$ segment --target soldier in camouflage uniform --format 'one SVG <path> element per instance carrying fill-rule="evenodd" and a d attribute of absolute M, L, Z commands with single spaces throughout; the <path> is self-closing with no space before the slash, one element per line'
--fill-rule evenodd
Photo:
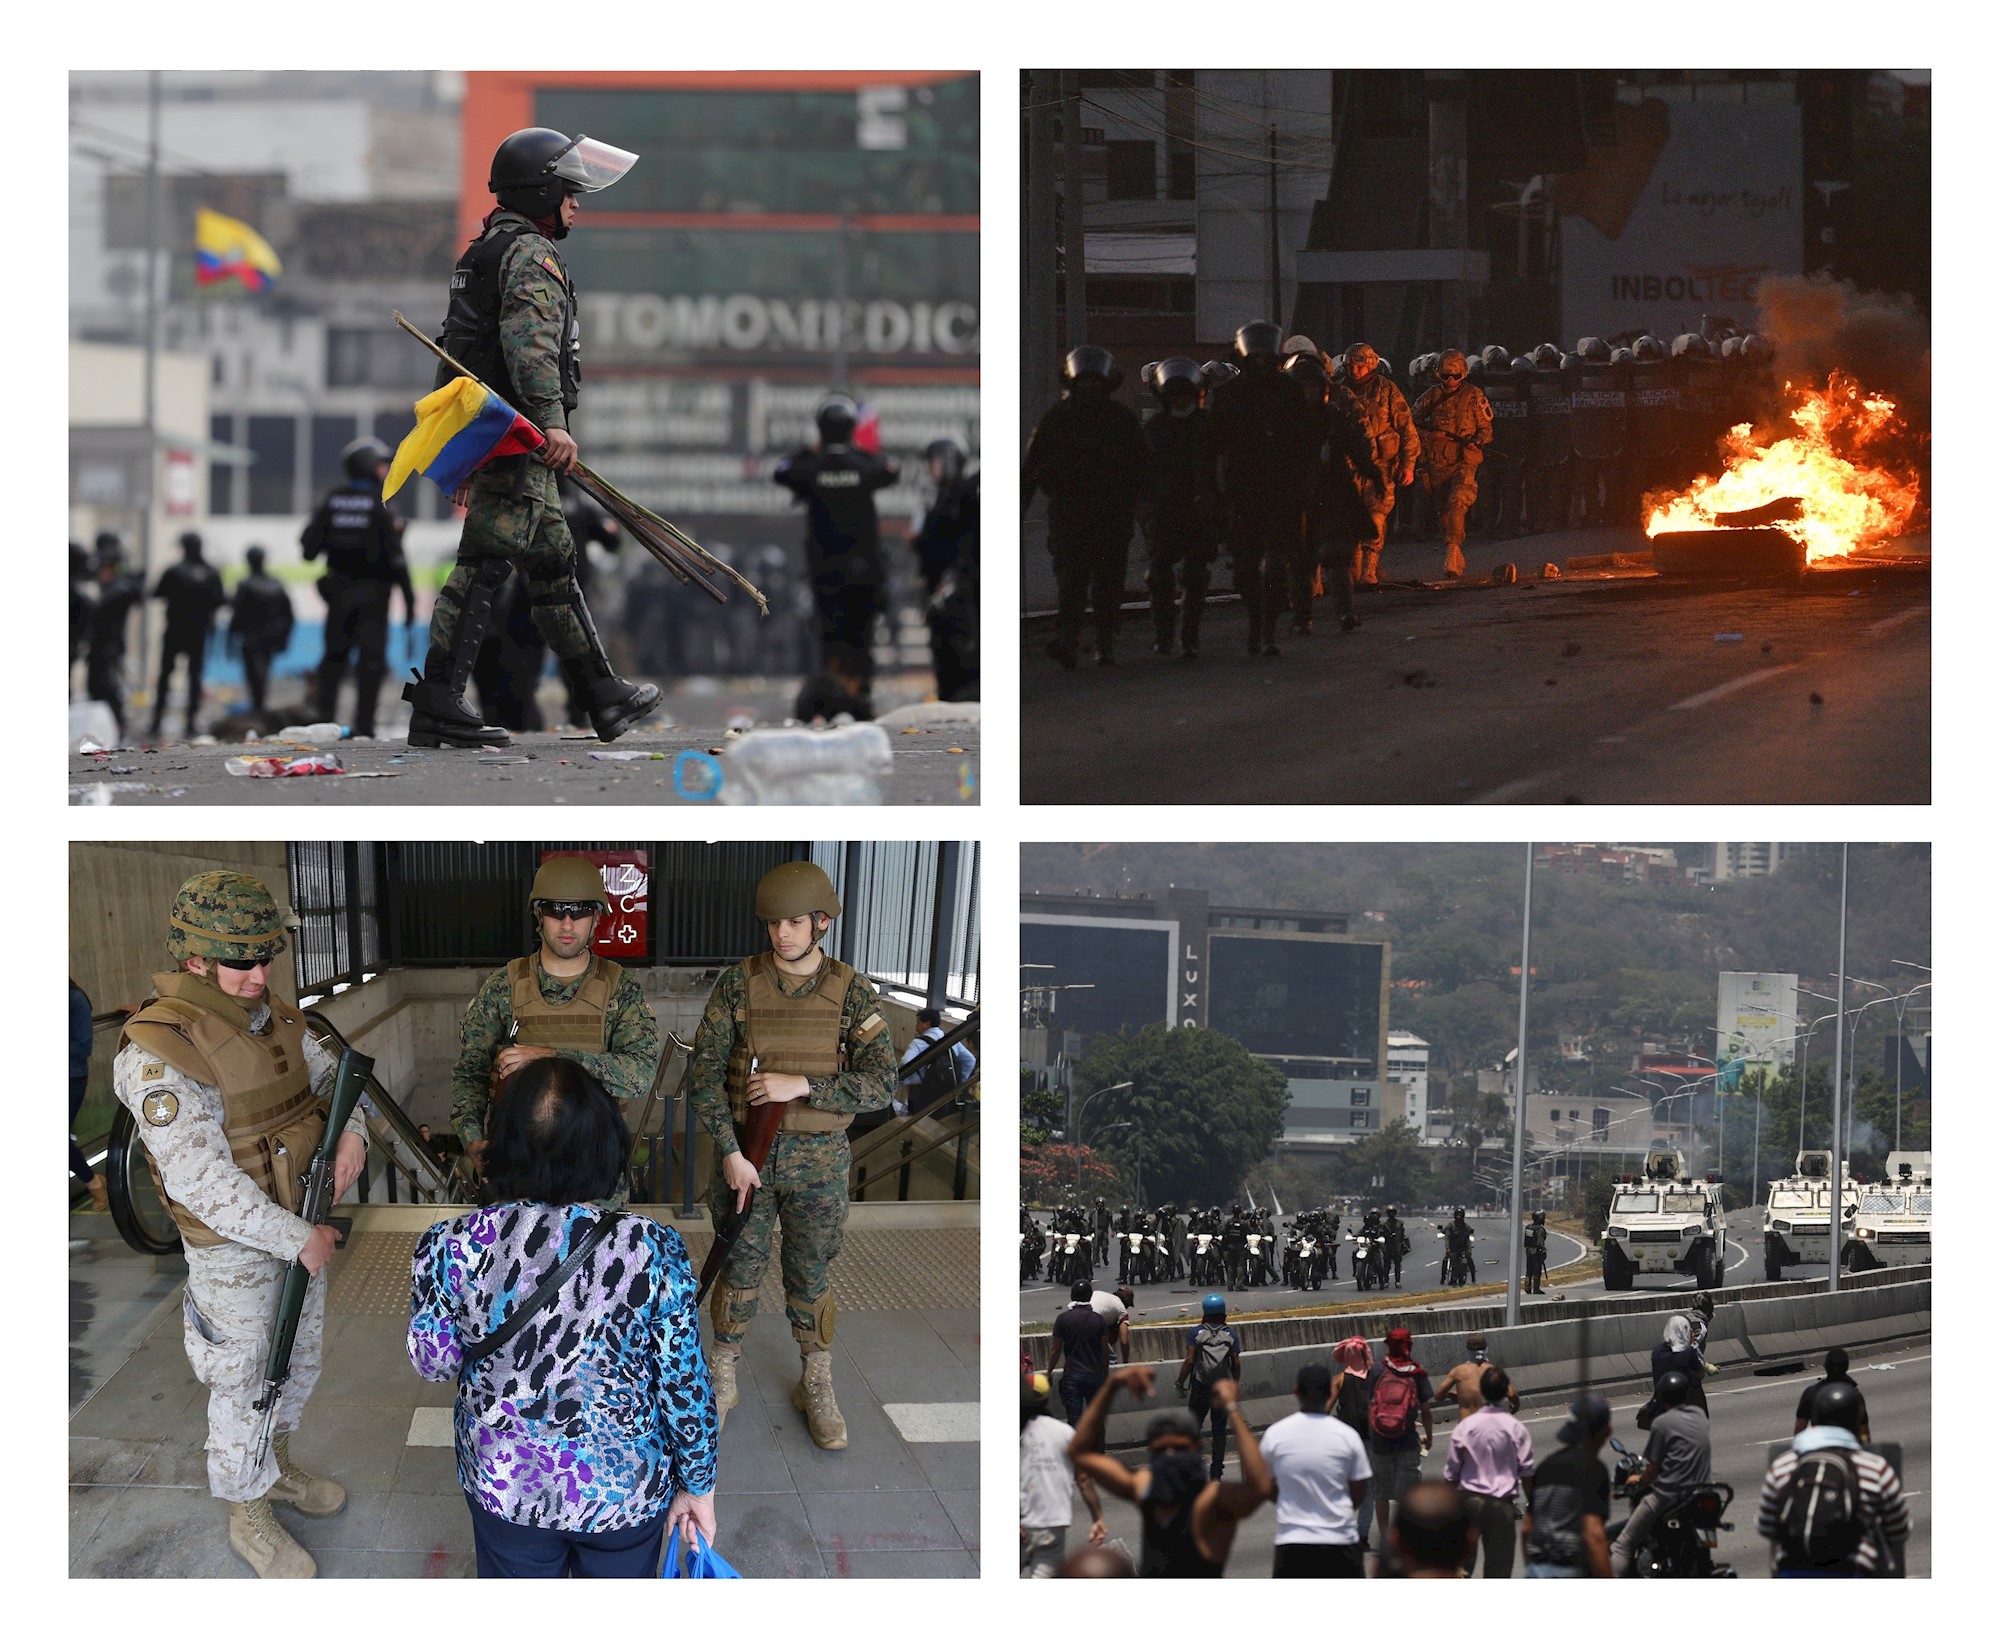
<path fill-rule="evenodd" d="M 1353 401 L 1375 453 L 1377 467 L 1386 478 L 1379 484 L 1371 478 L 1363 478 L 1360 497 L 1371 523 L 1371 533 L 1355 545 L 1351 582 L 1356 587 L 1374 587 L 1379 585 L 1379 562 L 1385 539 L 1386 523 L 1394 507 L 1397 484 L 1407 487 L 1413 483 L 1420 445 L 1418 432 L 1402 393 L 1379 369 L 1379 355 L 1369 344 L 1359 342 L 1345 352 L 1342 384 Z"/>
<path fill-rule="evenodd" d="M 311 1578 L 317 1565 L 274 1515 L 276 1503 L 317 1518 L 341 1511 L 345 1490 L 294 1463 L 288 1443 L 321 1370 L 328 1263 L 338 1236 L 299 1217 L 303 1174 L 323 1135 L 336 1062 L 306 1029 L 296 1007 L 271 998 L 265 990 L 272 960 L 286 948 L 283 923 L 267 888 L 250 876 L 218 870 L 186 881 L 172 907 L 166 945 L 177 969 L 153 977 L 154 993 L 127 1022 L 112 1069 L 116 1097 L 135 1117 L 157 1188 L 181 1231 L 188 1274 L 183 1305 L 184 1344 L 195 1376 L 208 1390 L 207 1470 L 212 1495 L 231 1504 L 229 1543 L 264 1578 Z M 295 1258 L 312 1273 L 276 1420 L 277 1438 L 260 1464 L 257 1453 L 263 1418 L 255 1409 L 285 1273 Z M 357 1107 L 335 1152 L 335 1199 L 346 1193 L 365 1165 L 365 1113 Z"/>
<path fill-rule="evenodd" d="M 1468 513 L 1478 496 L 1476 472 L 1492 439 L 1493 412 L 1482 390 L 1467 381 L 1467 358 L 1461 350 L 1448 349 L 1439 357 L 1437 382 L 1420 396 L 1412 412 L 1422 434 L 1424 480 L 1438 510 L 1447 555 L 1446 576 L 1461 578 L 1466 566 L 1463 550 Z"/>
<path fill-rule="evenodd" d="M 574 140 L 542 127 L 509 135 L 496 152 L 488 185 L 500 202 L 454 270 L 443 340 L 445 350 L 544 432 L 548 442 L 532 454 L 497 459 L 480 470 L 454 500 L 468 509 L 455 566 L 434 605 L 424 675 L 403 693 L 413 708 L 409 741 L 420 747 L 476 747 L 507 744 L 505 729 L 482 725 L 463 697 L 497 594 L 513 568 L 525 579 L 535 622 L 600 737 L 610 741 L 658 704 L 659 687 L 627 683 L 612 670 L 576 578 L 576 551 L 558 494 L 557 477 L 576 466 L 579 451 L 567 423 L 580 398 L 580 335 L 575 291 L 554 243 L 565 237 L 577 214 L 579 193 L 605 188 L 629 169 L 636 156 L 580 136 Z M 456 374 L 441 364 L 436 387 L 446 386 Z"/>
<path fill-rule="evenodd" d="M 845 1132 L 855 1114 L 889 1106 L 897 1077 L 897 1054 L 872 984 L 821 948 L 827 927 L 842 908 L 828 876 L 811 862 L 788 862 L 763 876 L 755 908 L 773 948 L 723 972 L 709 999 L 691 1058 L 690 1098 L 713 1142 L 720 1166 L 710 1185 L 709 1206 L 717 1226 L 756 1189 L 750 1213 L 712 1294 L 710 1367 L 720 1420 L 736 1402 L 739 1348 L 755 1314 L 774 1232 L 782 1233 L 781 1265 L 786 1313 L 803 1365 L 791 1402 L 805 1415 L 816 1446 L 844 1450 L 848 1435 L 832 1391 L 830 1348 L 836 1319 L 828 1269 L 841 1250 L 848 1209 L 849 1146 Z M 767 1158 L 760 1167 L 745 1157 L 738 1140 L 753 1107 L 786 1104 Z"/>
<path fill-rule="evenodd" d="M 474 1178 L 479 1176 L 486 1148 L 487 1116 L 501 1084 L 522 1065 L 539 1057 L 564 1056 L 586 1070 L 626 1109 L 649 1091 L 661 1056 L 658 1024 L 635 976 L 589 949 L 596 922 L 610 907 L 600 871 L 588 858 L 552 855 L 539 869 L 529 897 L 540 939 L 538 953 L 516 959 L 487 978 L 468 1008 L 462 1025 L 460 1052 L 451 1077 L 452 1125 L 462 1139 Z M 627 1197 L 622 1182 L 617 1197 L 602 1204 L 622 1210 Z"/>

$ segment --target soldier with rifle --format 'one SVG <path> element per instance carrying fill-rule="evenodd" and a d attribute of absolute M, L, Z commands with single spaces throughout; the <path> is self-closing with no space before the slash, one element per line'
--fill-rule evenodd
<path fill-rule="evenodd" d="M 157 1190 L 181 1232 L 188 1272 L 183 1309 L 184 1344 L 195 1376 L 208 1391 L 206 1456 L 210 1491 L 230 1506 L 229 1543 L 262 1578 L 312 1578 L 318 1567 L 275 1515 L 278 1504 L 315 1518 L 340 1512 L 347 1495 L 339 1484 L 306 1471 L 291 1455 L 290 1442 L 321 1369 L 327 1265 L 338 1239 L 321 1218 L 363 1172 L 366 1117 L 354 1107 L 354 1082 L 337 1080 L 334 1059 L 307 1030 L 297 1007 L 273 998 L 266 988 L 273 960 L 286 949 L 285 922 L 265 885 L 248 875 L 214 870 L 186 880 L 172 906 L 165 942 L 175 968 L 152 977 L 153 993 L 126 1024 L 112 1070 L 116 1097 L 134 1115 Z M 291 1332 L 289 1375 L 268 1386 L 273 1336 Z M 278 1307 L 293 1268 L 300 1271 L 287 1321 Z"/>
<path fill-rule="evenodd" d="M 755 907 L 771 948 L 723 971 L 709 999 L 690 1060 L 690 1098 L 713 1142 L 718 1163 L 708 1197 L 718 1235 L 701 1275 L 704 1292 L 712 1284 L 710 1366 L 719 1421 L 738 1400 L 737 1367 L 777 1231 L 787 1320 L 801 1356 L 801 1375 L 791 1397 L 820 1449 L 843 1450 L 849 1441 L 833 1390 L 830 1352 L 836 1323 L 829 1268 L 842 1248 L 849 1201 L 850 1152 L 846 1132 L 855 1114 L 888 1106 L 897 1078 L 897 1054 L 873 984 L 823 949 L 826 932 L 843 907 L 826 872 L 810 861 L 791 861 L 770 870 L 758 885 Z"/>

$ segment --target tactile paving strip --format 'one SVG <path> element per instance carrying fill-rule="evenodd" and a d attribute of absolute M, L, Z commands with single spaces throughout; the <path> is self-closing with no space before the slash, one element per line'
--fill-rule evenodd
<path fill-rule="evenodd" d="M 842 1253 L 833 1266 L 833 1294 L 841 1310 L 886 1311 L 968 1306 L 978 1299 L 978 1230 L 970 1228 L 892 1230 L 849 1230 Z M 410 1270 L 418 1233 L 373 1231 L 355 1233 L 337 1259 L 328 1299 L 329 1311 L 341 1314 L 407 1315 L 410 1299 Z M 780 1253 L 774 1249 L 759 1298 L 763 1307 L 782 1308 Z M 705 1232 L 685 1235 L 694 1269 L 698 1272 L 713 1237 Z"/>

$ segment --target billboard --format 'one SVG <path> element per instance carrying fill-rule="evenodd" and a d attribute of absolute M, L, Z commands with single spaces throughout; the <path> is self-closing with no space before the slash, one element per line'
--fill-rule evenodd
<path fill-rule="evenodd" d="M 1796 974 L 1733 972 L 1719 973 L 1716 1061 L 1725 1067 L 1740 1058 L 1745 1068 L 1773 1070 L 1793 1065 L 1796 1051 L 1798 978 Z M 1727 1077 L 1717 1082 L 1724 1089 L 1735 1089 L 1736 1080 Z"/>
<path fill-rule="evenodd" d="M 1650 332 L 1664 340 L 1698 328 L 1703 314 L 1727 315 L 1742 327 L 1753 322 L 1762 278 L 1802 273 L 1804 228 L 1801 110 L 1792 102 L 1669 102 L 1651 97 L 1617 106 L 1617 143 L 1593 148 L 1586 168 L 1555 177 L 1550 192 L 1560 215 L 1562 334 L 1568 338 Z"/>

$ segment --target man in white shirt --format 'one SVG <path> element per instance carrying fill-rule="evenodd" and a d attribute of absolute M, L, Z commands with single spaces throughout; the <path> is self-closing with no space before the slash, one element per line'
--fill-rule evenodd
<path fill-rule="evenodd" d="M 1063 1562 L 1067 1531 L 1073 1517 L 1072 1481 L 1093 1517 L 1088 1540 L 1093 1548 L 1105 1540 L 1106 1530 L 1094 1481 L 1076 1470 L 1067 1455 L 1073 1428 L 1047 1414 L 1048 1378 L 1039 1374 L 1022 1384 L 1020 1441 L 1020 1502 L 1021 1574 L 1023 1578 L 1054 1578 Z"/>
<path fill-rule="evenodd" d="M 1332 1376 L 1325 1363 L 1310 1362 L 1300 1367 L 1294 1387 L 1300 1411 L 1273 1424 L 1262 1437 L 1262 1450 L 1273 1481 L 1269 1496 L 1277 1504 L 1273 1577 L 1364 1577 L 1358 1512 L 1366 1497 L 1371 1467 L 1364 1444 L 1353 1429 L 1330 1414 Z"/>
<path fill-rule="evenodd" d="M 1130 1363 L 1129 1335 L 1130 1313 L 1136 1295 L 1129 1286 L 1120 1285 L 1114 1291 L 1094 1290 L 1090 1299 L 1093 1309 L 1107 1320 L 1107 1340 L 1115 1346 L 1117 1363 Z"/>

